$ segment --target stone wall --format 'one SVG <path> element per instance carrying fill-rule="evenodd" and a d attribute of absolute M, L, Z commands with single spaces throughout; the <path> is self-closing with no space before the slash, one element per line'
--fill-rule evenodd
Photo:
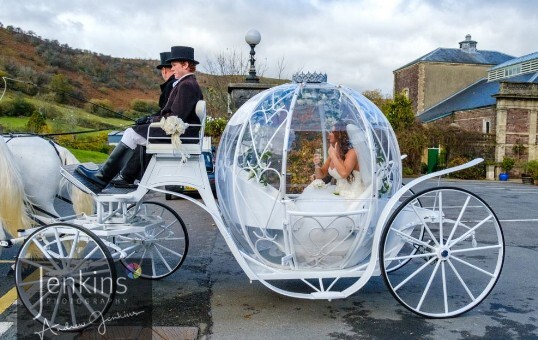
<path fill-rule="evenodd" d="M 490 121 L 490 133 L 495 134 L 496 114 L 495 107 L 491 106 L 492 107 L 479 108 L 470 110 L 460 111 L 455 112 L 453 120 L 456 123 L 460 126 L 460 128 L 468 131 L 472 131 L 485 133 L 484 128 L 484 121 Z"/>
<path fill-rule="evenodd" d="M 273 84 L 256 83 L 229 83 L 228 86 L 228 94 L 229 98 L 228 105 L 228 112 L 233 113 L 247 101 L 254 96 L 259 93 L 276 85 Z"/>
<path fill-rule="evenodd" d="M 492 66 L 484 65 L 476 65 L 449 63 L 428 63 L 424 65 L 424 97 L 423 104 L 418 107 L 420 113 L 432 107 L 441 101 L 483 78 L 487 77 L 487 70 Z"/>
<path fill-rule="evenodd" d="M 419 64 L 416 64 L 394 72 L 394 94 L 401 93 L 404 89 L 408 89 L 408 97 L 412 102 L 413 108 L 413 112 L 417 112 L 418 95 L 419 87 L 418 83 L 419 75 Z"/>
<path fill-rule="evenodd" d="M 522 162 L 530 160 L 538 159 L 537 137 L 538 129 L 538 84 L 532 83 L 507 83 L 501 82 L 499 92 L 496 96 L 497 100 L 496 112 L 497 118 L 497 123 L 496 130 L 497 136 L 496 161 L 500 162 L 505 156 L 514 158 Z M 513 148 L 518 145 L 523 145 L 524 151 L 517 154 Z"/>

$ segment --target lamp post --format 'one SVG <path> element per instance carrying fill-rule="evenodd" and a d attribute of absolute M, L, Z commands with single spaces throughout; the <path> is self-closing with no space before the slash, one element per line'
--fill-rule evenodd
<path fill-rule="evenodd" d="M 245 41 L 249 44 L 251 48 L 250 53 L 250 63 L 249 74 L 246 78 L 246 83 L 259 83 L 259 79 L 256 74 L 255 65 L 255 58 L 254 60 L 255 51 L 254 49 L 256 45 L 260 43 L 261 39 L 261 35 L 258 31 L 254 29 L 250 29 L 245 36 Z"/>

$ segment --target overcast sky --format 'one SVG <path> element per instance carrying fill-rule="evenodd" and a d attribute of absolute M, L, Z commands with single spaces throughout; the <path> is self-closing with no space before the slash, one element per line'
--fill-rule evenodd
<path fill-rule="evenodd" d="M 241 53 L 248 59 L 249 46 L 244 41 L 245 32 L 254 27 L 261 33 L 261 42 L 256 48 L 256 58 L 266 76 L 278 77 L 278 61 L 284 59 L 284 78 L 289 78 L 297 71 L 319 71 L 327 73 L 329 82 L 346 85 L 359 91 L 379 89 L 386 94 L 392 94 L 394 70 L 439 47 L 458 48 L 467 33 L 478 42 L 477 49 L 498 51 L 517 57 L 538 51 L 538 1 L 530 0 L 441 0 L 437 1 L 415 0 L 390 1 L 386 0 L 197 0 L 192 1 L 102 0 L 83 1 L 79 0 L 0 0 L 0 22 L 33 32 L 44 38 L 55 39 L 72 47 L 94 51 L 115 57 L 158 59 L 159 52 L 167 50 L 174 45 L 194 46 L 196 59 L 201 62 L 199 70 L 203 72 L 206 59 L 215 60 L 216 55 L 227 50 Z"/>

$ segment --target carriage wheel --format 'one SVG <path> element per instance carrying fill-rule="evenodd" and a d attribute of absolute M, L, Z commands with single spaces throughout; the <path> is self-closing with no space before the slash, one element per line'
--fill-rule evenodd
<path fill-rule="evenodd" d="M 80 330 L 90 325 L 94 321 L 98 324 L 98 315 L 104 315 L 113 302 L 116 290 L 116 271 L 109 250 L 99 238 L 89 230 L 76 225 L 65 223 L 55 223 L 39 228 L 27 238 L 19 251 L 17 261 L 15 265 L 15 282 L 19 297 L 23 304 L 33 317 L 43 323 L 48 325 L 53 329 L 75 331 Z"/>
<path fill-rule="evenodd" d="M 115 238 L 115 243 L 123 249 L 127 255 L 121 261 L 126 268 L 133 271 L 134 275 L 149 279 L 161 279 L 175 272 L 182 264 L 188 252 L 189 241 L 186 227 L 180 216 L 168 206 L 159 202 L 148 201 L 130 207 L 128 211 L 130 218 L 130 223 L 135 226 L 146 226 L 146 231 L 142 233 L 133 233 L 126 235 L 121 235 Z"/>
<path fill-rule="evenodd" d="M 486 298 L 496 284 L 503 266 L 504 256 L 504 237 L 499 221 L 493 211 L 481 198 L 470 192 L 459 188 L 439 187 L 425 190 L 408 199 L 397 208 L 388 221 L 383 232 L 379 254 L 382 274 L 385 282 L 394 297 L 406 308 L 422 316 L 434 318 L 454 317 L 473 308 Z M 406 264 L 397 271 L 389 271 L 392 261 L 407 260 Z M 413 202 L 419 198 L 424 207 L 420 208 Z M 416 248 L 415 252 L 410 254 L 409 248 Z M 425 232 L 420 236 L 422 227 Z"/>
<path fill-rule="evenodd" d="M 399 259 L 392 261 L 386 268 L 387 272 L 391 272 L 396 270 L 402 267 L 409 262 L 411 258 L 407 258 L 403 259 Z M 400 199 L 400 202 L 404 202 L 411 197 L 415 196 L 415 192 L 412 189 L 408 189 L 402 196 Z M 407 253 L 410 255 L 414 255 L 418 250 L 418 248 L 411 245 L 407 244 L 403 247 L 407 247 L 407 251 L 403 250 L 402 249 L 401 254 Z M 425 230 L 423 226 L 419 229 L 414 232 L 419 234 L 415 235 L 417 239 L 422 240 L 424 235 Z M 413 198 L 415 199 L 409 201 L 410 205 L 421 207 L 423 206 L 418 198 Z"/>

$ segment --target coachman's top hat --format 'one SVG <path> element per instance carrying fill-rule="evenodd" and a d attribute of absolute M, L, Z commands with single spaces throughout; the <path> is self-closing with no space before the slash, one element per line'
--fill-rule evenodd
<path fill-rule="evenodd" d="M 160 63 L 156 68 L 160 70 L 161 69 L 164 67 L 168 67 L 170 68 L 173 66 L 166 60 L 170 58 L 171 58 L 171 52 L 161 52 L 160 55 Z"/>
<path fill-rule="evenodd" d="M 172 47 L 171 48 L 171 56 L 165 62 L 169 63 L 173 61 L 190 61 L 196 64 L 200 63 L 194 59 L 194 50 L 192 47 L 182 46 L 174 46 Z"/>

